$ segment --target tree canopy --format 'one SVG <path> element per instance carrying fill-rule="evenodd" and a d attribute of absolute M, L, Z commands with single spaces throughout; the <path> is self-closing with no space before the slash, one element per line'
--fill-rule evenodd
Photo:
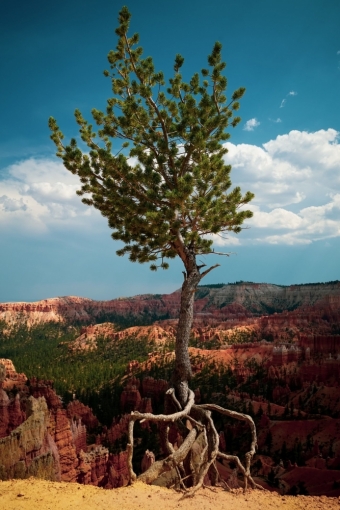
<path fill-rule="evenodd" d="M 185 59 L 179 54 L 175 56 L 174 73 L 167 86 L 162 72 L 156 71 L 151 57 L 144 58 L 138 35 L 127 36 L 131 16 L 126 6 L 119 12 L 118 41 L 117 47 L 108 54 L 110 69 L 103 72 L 112 82 L 112 95 L 107 101 L 106 111 L 92 110 L 93 119 L 99 127 L 97 133 L 79 110 L 75 111 L 76 120 L 80 127 L 81 138 L 90 151 L 83 152 L 73 138 L 66 147 L 63 143 L 64 136 L 53 118 L 48 119 L 53 138 L 58 150 L 57 155 L 63 159 L 65 167 L 80 178 L 81 187 L 78 193 L 85 204 L 96 207 L 108 221 L 113 239 L 122 241 L 125 245 L 117 251 L 118 255 L 129 254 L 130 261 L 151 262 L 151 269 L 168 268 L 167 259 L 179 255 L 188 270 L 188 247 L 194 255 L 213 253 L 211 234 L 240 233 L 242 222 L 252 216 L 252 212 L 243 208 L 254 196 L 250 191 L 243 194 L 238 186 L 229 191 L 231 166 L 226 164 L 224 158 L 227 152 L 223 144 L 229 137 L 226 128 L 237 125 L 241 119 L 236 114 L 245 89 L 241 87 L 228 99 L 226 95 L 227 79 L 222 73 L 226 65 L 221 58 L 221 44 L 216 42 L 208 59 L 208 66 L 199 73 L 195 73 L 189 82 L 184 82 L 181 71 Z M 112 153 L 112 139 L 123 141 L 118 153 Z"/>

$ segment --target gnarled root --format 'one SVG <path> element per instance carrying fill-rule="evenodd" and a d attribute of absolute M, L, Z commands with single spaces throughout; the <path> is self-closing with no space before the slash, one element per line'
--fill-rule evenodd
<path fill-rule="evenodd" d="M 188 400 L 183 410 L 176 397 L 174 390 L 169 389 L 166 396 L 173 401 L 173 407 L 176 413 L 155 415 L 147 413 L 132 412 L 128 432 L 129 441 L 127 449 L 128 453 L 128 466 L 131 483 L 137 479 L 132 467 L 133 449 L 134 440 L 133 436 L 134 424 L 138 419 L 141 423 L 146 420 L 165 424 L 165 440 L 168 456 L 164 459 L 154 462 L 147 471 L 138 476 L 138 480 L 150 484 L 159 477 L 162 473 L 175 469 L 182 489 L 186 491 L 182 498 L 192 497 L 198 489 L 204 486 L 204 478 L 209 472 L 214 486 L 219 477 L 216 465 L 217 458 L 234 462 L 244 478 L 244 491 L 247 491 L 248 481 L 253 488 L 263 489 L 255 483 L 250 473 L 250 464 L 257 447 L 257 441 L 255 424 L 251 417 L 245 414 L 225 409 L 217 405 L 211 404 L 204 404 L 198 405 L 194 404 L 194 394 L 190 389 Z M 238 457 L 233 455 L 228 455 L 219 451 L 219 435 L 211 417 L 212 410 L 228 417 L 248 422 L 251 432 L 251 442 L 250 449 L 245 456 L 245 465 L 243 465 Z M 169 423 L 180 422 L 184 428 L 186 422 L 188 433 L 181 445 L 176 451 L 168 439 Z M 183 481 L 191 478 L 191 486 L 188 490 Z M 225 482 L 225 487 L 230 490 L 229 486 Z"/>
<path fill-rule="evenodd" d="M 157 461 L 151 465 L 149 469 L 138 477 L 138 480 L 142 481 L 148 484 L 150 484 L 166 471 L 169 471 L 179 465 L 185 459 L 189 452 L 197 436 L 197 429 L 192 429 L 178 450 L 171 454 L 163 460 Z"/>

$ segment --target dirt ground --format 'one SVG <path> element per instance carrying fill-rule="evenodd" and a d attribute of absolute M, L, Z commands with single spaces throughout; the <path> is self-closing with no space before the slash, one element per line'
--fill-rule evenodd
<path fill-rule="evenodd" d="M 273 492 L 249 490 L 246 495 L 240 490 L 230 493 L 220 488 L 213 490 L 206 488 L 199 491 L 193 499 L 187 499 L 180 501 L 180 494 L 175 491 L 155 486 L 149 486 L 139 482 L 130 487 L 108 490 L 95 487 L 68 483 L 56 483 L 31 478 L 27 480 L 20 480 L 0 481 L 0 509 L 13 510 L 73 510 L 77 509 L 88 510 L 135 510 L 139 509 L 158 510 L 178 509 L 185 510 L 217 510 L 221 509 L 242 510 L 331 510 L 335 509 L 340 510 L 340 498 L 336 498 L 301 496 L 281 496 Z"/>

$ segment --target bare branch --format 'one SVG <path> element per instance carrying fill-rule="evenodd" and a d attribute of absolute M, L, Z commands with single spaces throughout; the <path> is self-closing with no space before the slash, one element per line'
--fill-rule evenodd
<path fill-rule="evenodd" d="M 211 250 L 213 251 L 206 253 L 209 254 L 215 254 L 221 256 L 225 256 L 229 257 L 231 255 L 236 255 L 236 253 L 234 252 L 216 252 L 215 250 Z"/>
<path fill-rule="evenodd" d="M 201 274 L 201 279 L 205 276 L 211 271 L 217 267 L 221 266 L 219 265 L 221 264 L 214 264 L 216 265 L 212 266 L 202 273 Z"/>

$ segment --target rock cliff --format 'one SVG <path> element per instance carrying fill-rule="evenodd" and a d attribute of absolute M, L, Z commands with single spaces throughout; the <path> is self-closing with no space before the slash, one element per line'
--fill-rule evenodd
<path fill-rule="evenodd" d="M 340 282 L 332 282 L 324 284 L 292 285 L 287 287 L 269 284 L 242 283 L 224 285 L 220 287 L 206 286 L 199 287 L 196 295 L 195 308 L 196 320 L 205 321 L 240 320 L 252 317 L 295 310 L 301 307 L 320 306 L 329 311 L 339 310 L 340 304 Z M 0 304 L 0 319 L 10 323 L 27 322 L 31 324 L 42 322 L 55 321 L 81 322 L 85 323 L 94 322 L 98 319 L 112 316 L 121 317 L 129 316 L 138 319 L 145 317 L 162 318 L 178 318 L 180 290 L 170 294 L 158 295 L 141 295 L 129 298 L 122 298 L 106 301 L 95 301 L 90 299 L 71 296 L 47 299 L 33 303 L 21 302 Z"/>
<path fill-rule="evenodd" d="M 49 412 L 46 402 L 44 398 L 35 399 L 34 397 L 28 397 L 26 409 L 27 419 L 7 436 L 0 440 L 0 479 L 21 478 L 27 478 L 30 476 L 51 480 L 60 480 L 59 460 L 57 451 L 53 441 L 48 431 L 49 419 Z"/>

